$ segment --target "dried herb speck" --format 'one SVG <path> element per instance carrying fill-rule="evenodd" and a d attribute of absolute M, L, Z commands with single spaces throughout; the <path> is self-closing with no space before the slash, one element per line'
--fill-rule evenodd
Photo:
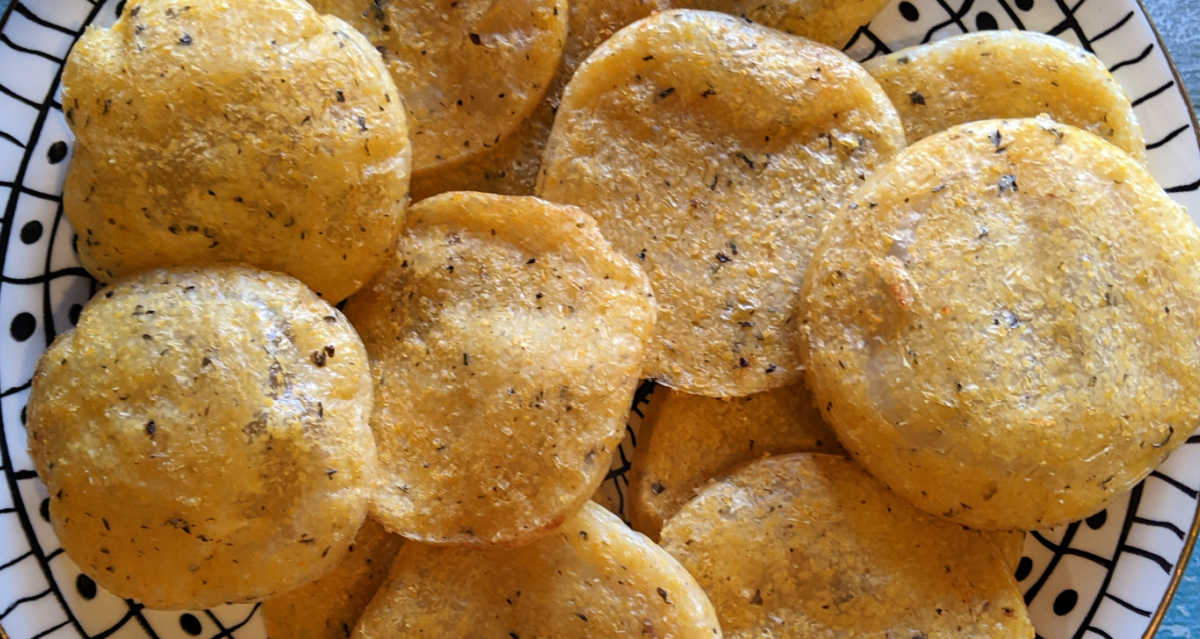
<path fill-rule="evenodd" d="M 1000 194 L 1019 191 L 1018 183 L 1014 175 L 1010 174 L 1005 174 L 1001 179 L 998 185 L 998 189 Z"/>

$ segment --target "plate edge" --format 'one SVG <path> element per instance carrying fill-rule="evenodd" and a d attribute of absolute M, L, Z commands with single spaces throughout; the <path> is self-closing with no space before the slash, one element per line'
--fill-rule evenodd
<path fill-rule="evenodd" d="M 1200 503 L 1198 503 L 1196 511 L 1193 515 L 1192 524 L 1167 589 L 1147 628 L 1141 639 L 1152 639 L 1160 629 L 1188 566 L 1200 533 Z M 1197 118 L 1196 109 L 1186 85 L 1162 36 L 1143 0 L 1136 0 L 1138 7 L 1154 35 L 1160 50 L 1166 59 L 1177 87 L 1184 100 L 1192 126 L 1192 130 L 1200 146 L 1200 122 Z"/>

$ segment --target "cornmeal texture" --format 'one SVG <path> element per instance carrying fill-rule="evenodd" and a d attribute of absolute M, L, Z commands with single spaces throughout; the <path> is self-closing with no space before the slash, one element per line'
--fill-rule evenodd
<path fill-rule="evenodd" d="M 722 635 L 710 602 L 694 580 L 671 556 L 599 505 L 588 502 L 556 531 L 530 544 L 516 549 L 474 549 L 408 544 L 398 553 L 387 583 L 372 601 L 353 635 L 354 639 L 384 639 L 433 636 L 449 639 L 465 639 L 484 636 L 542 639 L 579 639 L 601 637 L 653 637 L 663 639 L 719 639 Z"/>
<path fill-rule="evenodd" d="M 343 560 L 332 572 L 312 583 L 269 599 L 263 603 L 262 614 L 269 636 L 293 639 L 344 639 L 348 638 L 368 603 L 385 580 L 395 555 L 403 543 L 402 538 L 389 533 L 373 519 L 367 518 Z"/>
<path fill-rule="evenodd" d="M 82 265 L 101 282 L 153 267 L 238 261 L 294 275 L 333 303 L 357 290 L 381 267 L 402 226 L 407 202 L 410 161 L 409 132 L 400 95 L 376 52 L 364 38 L 340 19 L 319 16 L 304 0 L 263 0 L 258 2 L 145 0 L 130 3 L 111 29 L 90 27 L 74 47 L 63 72 L 63 108 L 77 143 L 64 188 L 64 211 L 79 236 L 77 244 Z"/>
<path fill-rule="evenodd" d="M 630 512 L 634 527 L 653 538 L 657 538 L 663 523 L 699 492 L 708 481 L 742 463 L 773 454 L 797 452 L 842 452 L 835 436 L 814 404 L 811 394 L 801 383 L 745 397 L 732 399 L 714 399 L 663 389 L 657 390 L 638 437 L 632 469 Z"/>
<path fill-rule="evenodd" d="M 345 19 L 377 48 L 403 96 L 412 130 L 414 174 L 422 176 L 488 152 L 511 136 L 541 101 L 562 59 L 567 26 L 567 0 L 437 0 L 417 2 L 393 0 L 313 0 L 315 10 Z"/>
<path fill-rule="evenodd" d="M 899 110 L 910 143 L 959 124 L 986 119 L 1032 117 L 1045 114 L 1053 119 L 1089 131 L 1118 146 L 1142 162 L 1146 151 L 1143 133 L 1128 96 L 1098 57 L 1055 37 L 1030 31 L 975 32 L 900 51 L 868 61 L 865 68 L 877 79 Z"/>
<path fill-rule="evenodd" d="M 962 125 L 917 143 L 871 179 L 828 229 L 805 281 L 808 378 L 817 403 L 845 446 L 872 474 L 923 510 L 975 528 L 1033 530 L 1085 518 L 1143 478 L 1193 433 L 1200 392 L 1200 233 L 1185 213 L 1131 156 L 1090 133 L 1043 118 L 985 121 Z"/>
<path fill-rule="evenodd" d="M 39 361 L 28 406 L 29 448 L 50 494 L 50 521 L 67 554 L 96 582 L 120 596 L 134 598 L 154 609 L 198 608 L 259 599 L 305 584 L 335 568 L 364 520 L 376 468 L 376 452 L 368 422 L 373 392 L 366 353 L 354 329 L 339 312 L 291 277 L 233 266 L 152 270 L 102 289 L 83 309 L 76 328 L 59 336 Z"/>
<path fill-rule="evenodd" d="M 994 537 L 945 522 L 921 512 L 878 484 L 850 461 L 839 456 L 799 454 L 763 459 L 711 485 L 665 524 L 661 544 L 696 578 L 713 603 L 727 638 L 952 637 L 1034 638 L 1034 631 L 1020 593 Z"/>
<path fill-rule="evenodd" d="M 659 322 L 645 365 L 645 375 L 678 390 L 709 396 L 742 396 L 799 381 L 801 371 L 797 343 L 799 284 L 823 226 L 874 168 L 905 145 L 898 116 L 878 85 L 853 61 L 831 48 L 719 13 L 681 10 L 660 13 L 622 30 L 594 51 L 567 86 L 544 157 L 538 192 L 545 199 L 577 205 L 594 216 L 615 248 L 644 267 L 651 280 L 659 307 Z"/>
<path fill-rule="evenodd" d="M 372 419 L 384 477 L 373 498 L 372 513 L 390 530 L 422 542 L 470 544 L 523 543 L 559 525 L 593 493 L 609 469 L 639 377 L 644 344 L 653 327 L 655 312 L 649 285 L 638 267 L 615 252 L 583 211 L 527 197 L 452 192 L 417 203 L 391 265 L 346 307 L 370 352 L 378 399 Z"/>

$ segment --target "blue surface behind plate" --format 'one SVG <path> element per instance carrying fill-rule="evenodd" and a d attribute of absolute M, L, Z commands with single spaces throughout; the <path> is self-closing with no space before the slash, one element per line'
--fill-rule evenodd
<path fill-rule="evenodd" d="M 1171 54 L 1184 78 L 1189 92 L 1195 102 L 1200 95 L 1200 3 L 1195 0 L 1145 0 L 1151 16 L 1162 33 Z M 1158 636 L 1162 639 L 1200 639 L 1200 552 L 1193 556 L 1183 581 L 1179 588 L 1170 611 L 1161 628 Z M 7 8 L 10 0 L 0 0 L 0 12 Z"/>

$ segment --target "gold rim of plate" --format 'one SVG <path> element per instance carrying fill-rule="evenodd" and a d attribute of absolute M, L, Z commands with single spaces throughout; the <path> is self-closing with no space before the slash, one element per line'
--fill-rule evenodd
<path fill-rule="evenodd" d="M 1200 533 L 1200 503 L 1198 501 L 1196 511 L 1193 516 L 1192 524 L 1167 589 L 1144 634 L 1142 639 L 1154 639 L 1164 620 L 1184 575 Z M 1187 88 L 1164 40 L 1143 0 L 1135 0 L 1152 31 L 1159 47 L 1166 59 L 1176 85 L 1182 96 L 1187 107 L 1197 145 L 1200 146 L 1200 123 Z M 0 639 L 10 638 L 0 623 Z M 5 18 L 12 10 L 11 3 L 5 13 Z"/>

